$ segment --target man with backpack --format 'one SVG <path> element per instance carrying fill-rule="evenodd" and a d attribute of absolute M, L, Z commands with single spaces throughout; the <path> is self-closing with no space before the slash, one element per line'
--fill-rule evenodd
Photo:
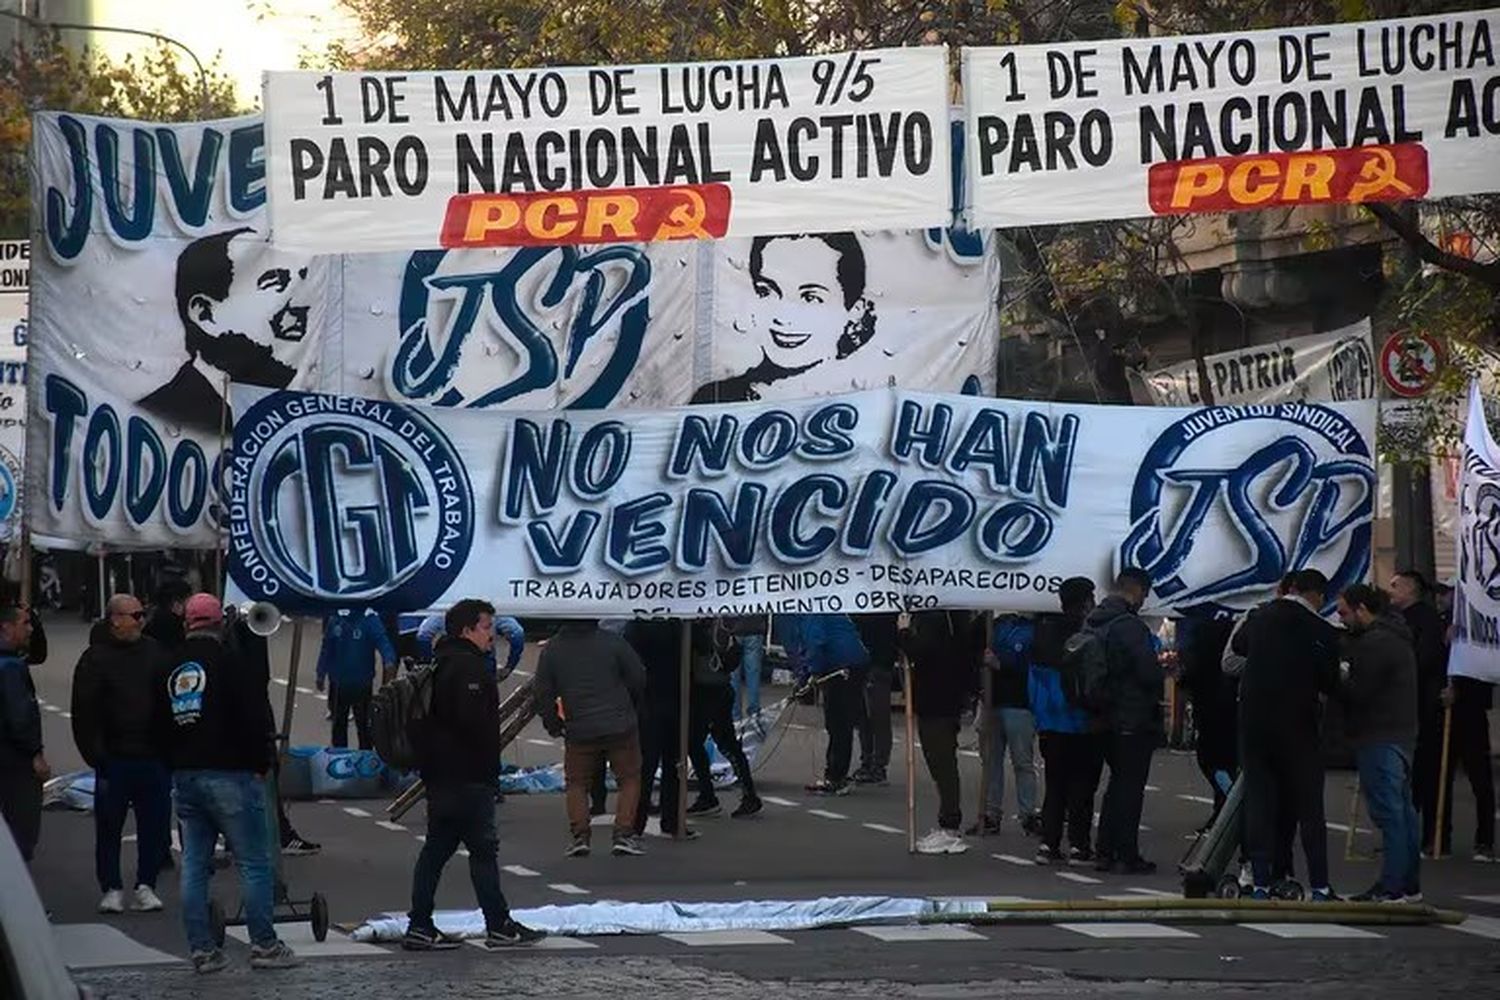
<path fill-rule="evenodd" d="M 986 792 L 986 812 L 971 831 L 982 836 L 999 834 L 1004 813 L 1005 776 L 1004 761 L 1008 751 L 1015 778 L 1017 811 L 1022 830 L 1029 834 L 1036 834 L 1041 827 L 1036 804 L 1036 770 L 1034 760 L 1036 724 L 1030 706 L 1028 690 L 1035 629 L 1030 619 L 1017 615 L 1006 615 L 996 619 L 984 660 L 991 679 L 989 704 L 980 710 L 989 712 L 988 785 Z"/>
<path fill-rule="evenodd" d="M 1139 855 L 1139 827 L 1152 758 L 1162 734 L 1161 706 L 1165 675 L 1156 653 L 1151 632 L 1138 615 L 1153 585 L 1149 574 L 1139 568 L 1126 568 L 1118 574 L 1112 592 L 1085 619 L 1086 627 L 1072 653 L 1082 653 L 1087 662 L 1081 663 L 1085 697 L 1099 709 L 1104 731 L 1105 758 L 1111 771 L 1101 810 L 1095 870 L 1102 872 L 1117 871 L 1126 874 L 1152 874 L 1157 866 Z"/>
<path fill-rule="evenodd" d="M 688 818 L 718 816 L 723 812 L 714 789 L 710 760 L 704 741 L 710 736 L 721 754 L 730 762 L 741 790 L 741 802 L 732 814 L 732 818 L 746 818 L 761 812 L 762 804 L 756 793 L 752 771 L 736 731 L 732 715 L 733 689 L 729 679 L 741 663 L 742 653 L 731 623 L 718 619 L 700 619 L 691 624 L 691 674 L 689 730 L 689 752 L 698 786 L 697 799 L 686 809 Z"/>
<path fill-rule="evenodd" d="M 1067 672 L 1066 643 L 1083 628 L 1086 617 L 1094 608 L 1094 582 L 1077 576 L 1064 581 L 1059 588 L 1061 614 L 1039 616 L 1032 645 L 1028 697 L 1036 723 L 1045 769 L 1045 788 L 1040 825 L 1041 844 L 1036 855 L 1038 865 L 1068 861 L 1084 863 L 1094 860 L 1091 838 L 1095 795 L 1103 767 L 1103 743 L 1081 691 L 1080 679 Z M 1060 849 L 1065 822 L 1070 847 L 1066 856 Z"/>
<path fill-rule="evenodd" d="M 438 643 L 426 697 L 430 698 L 426 712 L 413 721 L 421 774 L 427 790 L 427 836 L 413 872 L 412 907 L 402 947 L 415 951 L 448 950 L 459 944 L 438 932 L 433 921 L 436 890 L 444 867 L 462 843 L 468 850 L 471 882 L 486 923 L 485 945 L 491 949 L 535 943 L 546 935 L 514 921 L 499 882 L 495 812 L 495 791 L 500 753 L 499 697 L 484 658 L 494 642 L 493 606 L 484 601 L 469 599 L 458 601 L 446 614 L 445 637 Z"/>

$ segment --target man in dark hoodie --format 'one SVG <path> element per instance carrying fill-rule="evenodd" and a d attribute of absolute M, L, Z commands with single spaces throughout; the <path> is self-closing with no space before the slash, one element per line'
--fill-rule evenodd
<path fill-rule="evenodd" d="M 184 616 L 186 602 L 193 592 L 187 582 L 179 577 L 172 577 L 163 581 L 157 592 L 154 605 L 144 627 L 143 634 L 154 640 L 170 655 L 175 655 L 186 640 Z"/>
<path fill-rule="evenodd" d="M 1148 628 L 1138 615 L 1153 585 L 1150 576 L 1143 570 L 1128 567 L 1118 574 L 1112 593 L 1087 616 L 1084 624 L 1103 639 L 1105 667 L 1102 720 L 1105 732 L 1105 758 L 1111 771 L 1100 814 L 1096 870 L 1106 872 L 1117 870 L 1127 874 L 1150 874 L 1156 870 L 1155 864 L 1141 857 L 1139 850 L 1139 827 L 1152 758 L 1162 734 L 1161 705 L 1165 678 Z"/>
<path fill-rule="evenodd" d="M 853 622 L 869 654 L 870 665 L 865 687 L 865 714 L 858 722 L 857 731 L 861 748 L 861 764 L 851 778 L 856 784 L 885 785 L 892 751 L 892 701 L 897 653 L 898 615 L 894 613 L 854 615 Z"/>
<path fill-rule="evenodd" d="M 32 638 L 31 625 L 34 615 L 13 603 L 0 604 L 0 812 L 11 831 L 23 860 L 30 863 L 40 835 L 43 784 L 52 774 L 44 752 L 41 713 L 26 653 Z"/>
<path fill-rule="evenodd" d="M 1317 570 L 1302 570 L 1294 576 L 1288 593 L 1251 614 L 1231 641 L 1233 651 L 1246 657 L 1240 684 L 1239 720 L 1242 777 L 1245 782 L 1246 831 L 1256 898 L 1269 898 L 1277 849 L 1278 809 L 1284 821 L 1297 820 L 1314 901 L 1334 899 L 1329 883 L 1321 737 L 1322 699 L 1338 690 L 1339 630 L 1319 616 L 1327 597 L 1328 579 Z"/>
<path fill-rule="evenodd" d="M 133 808 L 136 816 L 138 862 L 131 908 L 147 912 L 161 910 L 162 903 L 155 891 L 157 877 L 170 840 L 171 803 L 168 770 L 165 760 L 170 721 L 162 694 L 174 662 L 157 641 L 142 634 L 145 614 L 139 600 L 128 594 L 116 594 L 107 601 L 105 620 L 95 625 L 90 637 L 91 643 L 78 662 L 73 679 L 71 708 L 73 736 L 83 759 L 95 772 L 96 874 L 102 895 L 98 911 L 116 915 L 124 910 L 120 839 L 127 813 Z"/>
<path fill-rule="evenodd" d="M 567 621 L 541 653 L 533 688 L 537 713 L 550 735 L 565 737 L 564 761 L 567 815 L 571 838 L 568 857 L 586 856 L 591 848 L 590 790 L 599 761 L 606 758 L 617 782 L 616 811 L 611 852 L 617 856 L 644 854 L 635 832 L 642 766 L 637 705 L 645 694 L 646 669 L 630 644 L 620 636 L 600 628 L 595 620 Z"/>
<path fill-rule="evenodd" d="M 241 896 L 251 943 L 250 964 L 255 968 L 287 968 L 298 964 L 295 954 L 277 937 L 273 923 L 274 881 L 265 781 L 274 761 L 274 720 L 263 682 L 223 638 L 224 621 L 221 602 L 212 594 L 198 593 L 186 602 L 186 641 L 162 690 L 170 715 L 168 751 L 183 839 L 181 882 L 183 918 L 195 971 L 203 975 L 225 969 L 229 963 L 214 938 L 208 894 L 215 842 L 223 835 L 238 865 Z"/>
<path fill-rule="evenodd" d="M 1438 791 L 1444 730 L 1443 692 L 1447 684 L 1447 625 L 1432 601 L 1428 579 L 1415 569 L 1395 573 L 1389 584 L 1391 603 L 1409 628 L 1417 662 L 1418 684 L 1416 693 L 1419 729 L 1415 745 L 1412 780 L 1415 802 L 1422 821 L 1421 845 L 1425 851 L 1433 844 L 1436 827 Z M 1447 854 L 1452 833 L 1445 829 L 1442 847 Z"/>
<path fill-rule="evenodd" d="M 1413 747 L 1417 732 L 1417 665 L 1409 628 L 1401 616 L 1391 613 L 1388 595 L 1373 587 L 1358 585 L 1346 589 L 1338 600 L 1338 614 L 1353 638 L 1348 647 L 1348 672 L 1341 685 L 1347 733 L 1355 751 L 1360 780 L 1371 818 L 1382 831 L 1382 873 L 1376 886 L 1353 898 L 1357 901 L 1421 902 L 1419 824 L 1411 793 Z"/>
<path fill-rule="evenodd" d="M 933 855 L 964 853 L 969 847 L 962 834 L 961 793 L 957 754 L 962 715 L 978 690 L 978 671 L 985 640 L 981 621 L 977 627 L 969 613 L 953 611 L 932 611 L 913 614 L 909 627 L 897 633 L 901 648 L 907 656 L 912 674 L 913 708 L 923 755 L 939 794 L 938 825 L 916 843 L 917 853 Z"/>
<path fill-rule="evenodd" d="M 671 837 L 677 834 L 681 801 L 678 767 L 680 758 L 679 731 L 681 712 L 681 634 L 687 622 L 668 620 L 639 620 L 628 623 L 623 634 L 645 666 L 646 690 L 640 706 L 640 739 L 642 750 L 642 778 L 634 831 L 637 839 L 644 834 L 650 807 L 652 789 L 659 767 L 661 772 L 660 815 L 661 832 Z M 697 831 L 685 827 L 683 834 L 688 839 L 697 839 Z"/>
<path fill-rule="evenodd" d="M 732 814 L 732 818 L 746 818 L 761 812 L 762 804 L 755 790 L 753 774 L 735 728 L 732 712 L 734 692 L 729 678 L 739 665 L 740 652 L 731 622 L 700 618 L 691 625 L 692 656 L 691 671 L 689 752 L 698 786 L 698 795 L 687 811 L 687 817 L 719 816 L 723 811 L 714 788 L 710 761 L 705 742 L 710 736 L 719 751 L 730 763 L 741 790 L 741 802 Z"/>
<path fill-rule="evenodd" d="M 460 942 L 438 932 L 433 921 L 435 894 L 444 868 L 461 844 L 468 850 L 471 882 L 486 923 L 486 947 L 493 949 L 534 943 L 545 935 L 515 921 L 501 889 L 497 857 L 498 841 L 495 819 L 495 793 L 500 761 L 500 724 L 498 691 L 485 660 L 494 642 L 494 606 L 480 600 L 466 599 L 456 602 L 446 615 L 444 637 L 437 643 L 429 717 L 417 743 L 420 773 L 427 789 L 427 836 L 414 869 L 411 908 L 402 948 L 412 951 L 453 950 Z"/>

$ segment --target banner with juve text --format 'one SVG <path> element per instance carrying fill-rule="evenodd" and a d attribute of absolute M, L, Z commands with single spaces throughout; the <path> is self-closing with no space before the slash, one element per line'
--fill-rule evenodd
<path fill-rule="evenodd" d="M 393 73 L 270 72 L 265 75 L 266 163 L 273 241 L 279 248 L 321 252 L 658 241 L 836 231 L 917 228 L 947 224 L 950 153 L 946 49 L 920 46 L 793 58 L 655 65 Z"/>
<path fill-rule="evenodd" d="M 1103 583 L 1122 565 L 1142 566 L 1154 576 L 1153 606 L 1185 614 L 1228 615 L 1263 601 L 1289 569 L 1318 567 L 1338 588 L 1364 579 L 1371 556 L 1374 402 L 1172 409 L 1050 404 L 882 389 L 819 399 L 700 406 L 626 414 L 573 412 L 477 413 L 354 398 L 236 386 L 228 532 L 232 594 L 306 615 L 362 605 L 393 612 L 446 606 L 463 597 L 485 597 L 517 614 L 561 616 L 700 615 L 748 612 L 857 612 L 938 607 L 1050 610 L 1061 580 L 1079 574 Z"/>
<path fill-rule="evenodd" d="M 985 227 L 1007 227 L 1299 205 L 1436 198 L 1500 190 L 1500 10 L 1490 9 L 1370 22 L 1305 26 L 1222 34 L 972 48 L 962 54 L 973 224 Z"/>
<path fill-rule="evenodd" d="M 1479 382 L 1471 383 L 1459 485 L 1459 576 L 1454 590 L 1453 633 L 1449 663 L 1449 673 L 1500 683 L 1500 451 L 1487 422 Z"/>

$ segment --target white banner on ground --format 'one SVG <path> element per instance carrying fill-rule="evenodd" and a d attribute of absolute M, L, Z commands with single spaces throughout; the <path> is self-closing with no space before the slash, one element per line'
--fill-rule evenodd
<path fill-rule="evenodd" d="M 270 72 L 265 75 L 266 159 L 273 240 L 278 247 L 317 252 L 654 241 L 837 231 L 851 227 L 877 231 L 947 224 L 949 157 L 946 49 L 917 47 L 791 58 L 687 64 L 397 73 Z"/>
<path fill-rule="evenodd" d="M 1500 190 L 1500 130 L 1497 126 L 1495 80 L 1500 10 L 1456 12 L 1392 20 L 1201 35 L 972 48 L 962 54 L 973 220 L 980 227 L 1007 227 L 1292 205 L 1434 198 Z"/>
<path fill-rule="evenodd" d="M 0 541 L 8 541 L 19 529 L 18 513 L 21 509 L 25 443 L 28 306 L 30 279 L 30 244 L 24 240 L 0 240 Z"/>
<path fill-rule="evenodd" d="M 1139 565 L 1154 574 L 1154 605 L 1186 614 L 1229 614 L 1256 604 L 1292 567 L 1317 567 L 1340 587 L 1363 579 L 1371 556 L 1374 402 L 1182 409 L 1067 405 L 881 390 L 797 401 L 692 407 L 632 414 L 569 412 L 486 414 L 236 386 L 237 425 L 231 466 L 230 569 L 235 599 L 268 600 L 288 613 L 320 613 L 346 605 L 401 612 L 483 595 L 517 614 L 604 617 L 775 612 L 856 612 L 936 607 L 1054 610 L 1059 582 L 1076 574 L 1104 582 L 1120 565 Z"/>
<path fill-rule="evenodd" d="M 957 228 L 870 234 L 847 231 L 713 242 L 502 248 L 324 256 L 280 253 L 267 240 L 261 119 L 163 125 L 42 113 L 35 118 L 33 176 L 38 206 L 32 325 L 37 345 L 31 428 L 33 504 L 26 515 L 37 534 L 120 547 L 214 546 L 218 539 L 220 422 L 234 423 L 221 401 L 226 380 L 464 409 L 664 408 L 703 398 L 784 398 L 895 384 L 925 390 L 993 392 L 998 344 L 999 262 L 994 242 Z"/>
<path fill-rule="evenodd" d="M 1479 383 L 1471 384 L 1459 489 L 1459 564 L 1453 611 L 1454 632 L 1449 661 L 1449 673 L 1500 683 L 1500 450 L 1487 424 Z"/>
<path fill-rule="evenodd" d="M 1205 356 L 1211 394 L 1205 394 L 1196 361 L 1188 361 L 1145 372 L 1131 372 L 1133 385 L 1144 389 L 1144 400 L 1154 405 L 1173 406 L 1203 405 L 1210 397 L 1215 404 L 1272 403 L 1295 401 L 1339 402 L 1375 398 L 1377 386 L 1370 320 L 1366 318 L 1334 331 L 1283 340 Z"/>

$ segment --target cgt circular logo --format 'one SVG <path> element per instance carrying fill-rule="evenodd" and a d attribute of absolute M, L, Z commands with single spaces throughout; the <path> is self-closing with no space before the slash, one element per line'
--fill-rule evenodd
<path fill-rule="evenodd" d="M 1332 595 L 1363 579 L 1371 558 L 1373 504 L 1376 480 L 1369 444 L 1358 428 L 1336 410 L 1315 404 L 1287 403 L 1275 405 L 1214 407 L 1197 410 L 1166 428 L 1152 445 L 1138 471 L 1131 494 L 1131 530 L 1119 553 L 1120 566 L 1138 566 L 1152 574 L 1155 595 L 1180 613 L 1226 615 L 1247 608 L 1266 596 L 1286 573 L 1316 567 L 1329 578 Z"/>
<path fill-rule="evenodd" d="M 459 575 L 472 546 L 475 520 L 472 488 L 460 457 L 445 435 L 415 408 L 381 401 L 278 391 L 262 398 L 236 421 L 230 512 L 231 575 L 247 597 L 276 604 L 285 613 L 379 604 L 394 608 L 419 608 L 433 605 Z"/>

